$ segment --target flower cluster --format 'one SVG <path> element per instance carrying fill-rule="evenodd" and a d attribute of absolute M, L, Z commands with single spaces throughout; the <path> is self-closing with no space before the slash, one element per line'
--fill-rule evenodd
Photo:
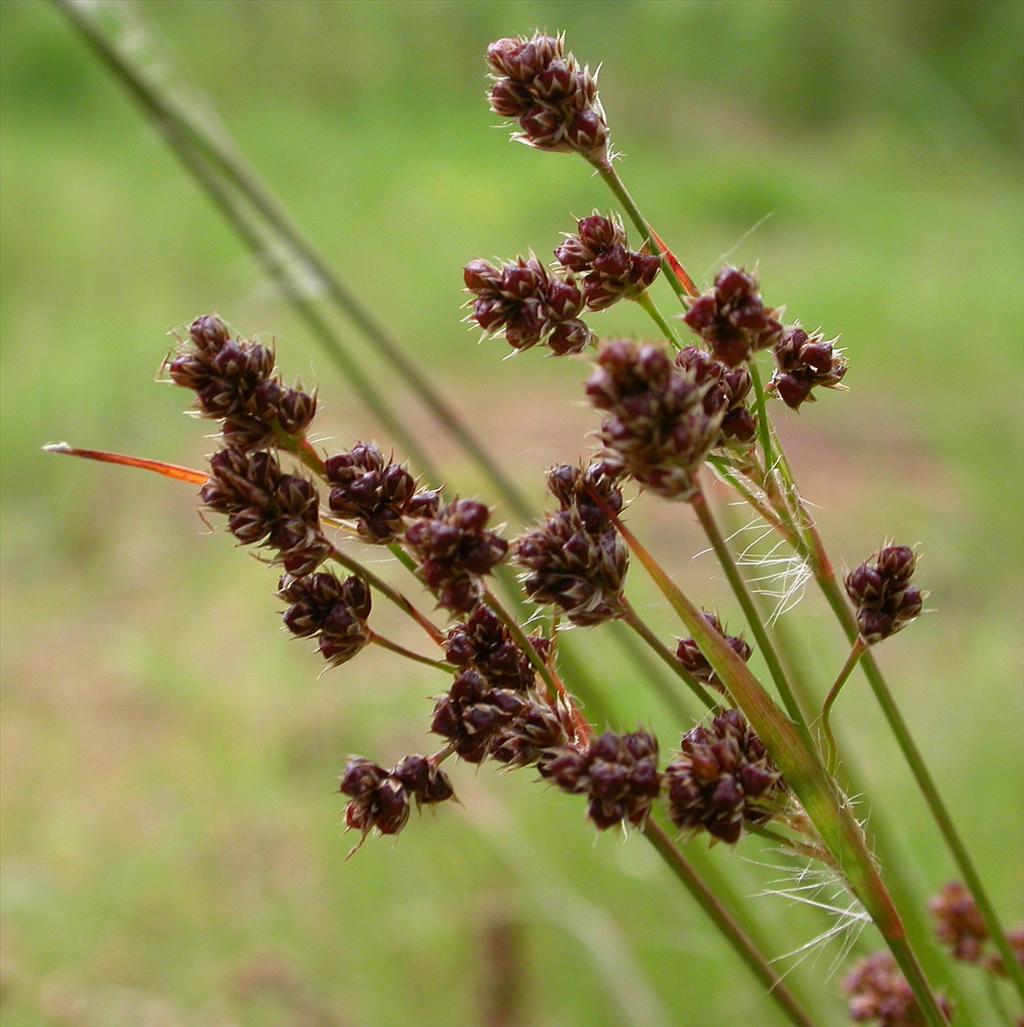
<path fill-rule="evenodd" d="M 598 95 L 596 77 L 585 67 L 581 68 L 572 54 L 564 53 L 564 39 L 537 33 L 531 38 L 517 37 L 498 40 L 488 46 L 487 61 L 495 76 L 490 93 L 491 110 L 505 118 L 517 119 L 520 130 L 515 139 L 542 150 L 578 152 L 591 160 L 601 160 L 607 155 L 608 127 Z"/>
<path fill-rule="evenodd" d="M 694 677 L 698 680 L 722 690 L 721 682 L 708 660 L 704 655 L 695 639 L 685 638 L 679 641 L 676 651 L 676 656 L 682 666 Z M 741 660 L 748 662 L 752 652 L 751 646 L 741 637 L 726 634 L 717 615 L 713 613 L 702 611 L 702 617 L 715 631 L 722 635 L 725 641 Z"/>
<path fill-rule="evenodd" d="M 990 933 L 970 892 L 960 881 L 953 881 L 946 885 L 939 894 L 929 901 L 929 907 L 936 921 L 936 932 L 940 940 L 950 948 L 953 958 L 964 962 L 981 965 L 990 972 L 998 976 L 1006 976 L 1006 969 L 1002 953 L 989 948 Z M 1024 928 L 1009 932 L 1005 934 L 1018 963 L 1024 968 Z"/>
<path fill-rule="evenodd" d="M 515 715 L 498 729 L 492 737 L 489 752 L 491 758 L 513 769 L 536 765 L 541 775 L 547 777 L 549 764 L 559 750 L 567 746 L 574 735 L 573 712 L 561 699 L 555 705 L 536 698 L 525 698 Z"/>
<path fill-rule="evenodd" d="M 1006 937 L 1017 963 L 1024 969 L 1024 928 L 1006 931 Z M 994 951 L 986 960 L 986 968 L 1000 977 L 1008 974 L 1002 954 Z"/>
<path fill-rule="evenodd" d="M 470 500 L 456 500 L 434 512 L 415 519 L 406 530 L 405 541 L 418 558 L 420 575 L 429 588 L 437 595 L 440 605 L 456 614 L 471 613 L 480 604 L 484 591 L 481 577 L 490 573 L 496 565 L 503 561 L 508 551 L 508 543 L 495 533 L 484 528 L 490 516 L 485 504 Z"/>
<path fill-rule="evenodd" d="M 577 234 L 566 239 L 554 252 L 557 261 L 567 270 L 584 275 L 583 291 L 587 307 L 595 311 L 603 310 L 624 297 L 637 295 L 653 283 L 662 265 L 659 256 L 630 250 L 621 220 L 615 216 L 607 217 L 595 213 L 578 221 Z"/>
<path fill-rule="evenodd" d="M 435 733 L 448 740 L 457 754 L 467 762 L 480 763 L 487 755 L 497 732 L 523 711 L 525 699 L 510 689 L 492 687 L 480 672 L 470 669 L 462 673 L 457 677 L 448 693 L 436 700 L 431 729 Z"/>
<path fill-rule="evenodd" d="M 753 384 L 750 373 L 744 366 L 729 368 L 706 351 L 695 347 L 686 347 L 676 355 L 676 363 L 683 370 L 692 375 L 696 384 L 704 389 L 703 398 L 705 412 L 710 416 L 721 416 L 720 436 L 717 445 L 725 445 L 731 438 L 741 443 L 749 443 L 755 438 L 757 430 L 756 416 L 746 402 Z"/>
<path fill-rule="evenodd" d="M 169 375 L 176 384 L 196 391 L 198 409 L 203 416 L 222 421 L 225 441 L 234 448 L 245 450 L 266 446 L 278 431 L 290 435 L 303 431 L 312 420 L 316 410 L 316 398 L 298 388 L 287 388 L 274 373 L 274 353 L 254 340 L 231 339 L 226 323 L 213 314 L 196 318 L 190 326 L 189 341 L 168 364 Z"/>
<path fill-rule="evenodd" d="M 470 319 L 491 336 L 503 331 L 507 343 L 517 350 L 527 349 L 542 341 L 557 355 L 578 353 L 594 341 L 594 335 L 579 317 L 585 307 L 584 294 L 573 275 L 552 273 L 532 256 L 496 266 L 483 259 L 471 260 L 463 270 L 464 284 L 474 297 Z"/>
<path fill-rule="evenodd" d="M 593 406 L 608 413 L 598 433 L 605 448 L 604 463 L 614 473 L 624 473 L 666 498 L 689 500 L 698 492 L 697 471 L 720 437 L 723 410 L 709 415 L 703 403 L 704 389 L 696 384 L 692 375 L 675 366 L 661 347 L 622 340 L 605 345 L 599 355 L 596 369 L 585 388 Z"/>
<path fill-rule="evenodd" d="M 283 614 L 284 625 L 297 637 L 319 637 L 318 648 L 322 657 L 335 666 L 348 661 L 371 641 L 371 633 L 366 623 L 371 609 L 371 591 L 362 579 L 352 576 L 343 582 L 332 573 L 320 572 L 300 578 L 286 576 L 281 579 L 279 594 L 289 604 Z"/>
<path fill-rule="evenodd" d="M 396 835 L 405 825 L 409 817 L 411 796 L 420 805 L 434 804 L 451 799 L 454 793 L 448 777 L 430 757 L 410 754 L 389 771 L 370 761 L 360 757 L 351 758 L 341 778 L 340 792 L 351 799 L 344 812 L 348 828 L 361 831 L 364 836 L 374 829 L 383 835 Z"/>
<path fill-rule="evenodd" d="M 209 509 L 228 516 L 228 528 L 243 545 L 261 543 L 278 551 L 280 561 L 289 574 L 299 576 L 310 573 L 330 554 L 331 547 L 321 531 L 317 489 L 304 477 L 283 473 L 275 455 L 266 451 L 248 453 L 232 448 L 218 450 L 210 459 L 210 476 L 200 490 L 201 499 Z"/>
<path fill-rule="evenodd" d="M 850 997 L 849 1014 L 852 1020 L 859 1023 L 876 1021 L 879 1027 L 925 1027 L 925 1021 L 909 984 L 889 952 L 879 952 L 859 962 L 843 983 L 843 988 Z M 952 1005 L 943 995 L 937 995 L 938 1003 L 947 1017 L 952 1016 Z"/>
<path fill-rule="evenodd" d="M 777 813 L 785 799 L 785 786 L 780 774 L 761 741 L 738 710 L 732 709 L 716 715 L 708 726 L 696 726 L 682 738 L 680 754 L 665 770 L 671 814 L 675 825 L 684 830 L 706 830 L 714 837 L 733 845 L 742 837 L 744 823 L 762 824 Z"/>
<path fill-rule="evenodd" d="M 867 644 L 872 645 L 896 633 L 918 617 L 923 607 L 924 594 L 910 583 L 916 564 L 916 558 L 912 548 L 905 546 L 887 546 L 879 551 L 871 560 L 857 567 L 846 576 L 845 583 L 847 594 L 857 609 L 857 620 L 861 636 Z"/>
<path fill-rule="evenodd" d="M 735 267 L 727 266 L 717 274 L 712 291 L 701 296 L 693 302 L 684 317 L 685 322 L 706 341 L 717 359 L 729 367 L 735 367 L 747 360 L 753 351 L 773 346 L 781 338 L 783 330 L 777 311 L 765 306 L 760 294 L 757 281 L 753 275 Z"/>
<path fill-rule="evenodd" d="M 807 333 L 800 325 L 787 328 L 773 349 L 777 367 L 768 389 L 775 392 L 791 409 L 798 409 L 803 402 L 816 400 L 811 391 L 817 386 L 831 388 L 839 384 L 847 372 L 847 365 L 838 351 L 834 351 L 832 342 L 825 340 L 821 332 Z"/>
<path fill-rule="evenodd" d="M 574 624 L 581 626 L 594 625 L 620 616 L 623 612 L 622 593 L 628 562 L 628 548 L 595 500 L 595 493 L 613 513 L 622 509 L 622 495 L 603 465 L 595 464 L 585 469 L 566 465 L 555 467 L 548 475 L 549 490 L 559 501 L 561 508 L 549 516 L 539 527 L 516 540 L 513 550 L 514 561 L 528 571 L 523 579 L 524 590 L 534 602 L 553 605 Z"/>
<path fill-rule="evenodd" d="M 971 894 L 961 882 L 955 881 L 946 885 L 940 894 L 929 902 L 929 907 L 936 920 L 938 938 L 950 947 L 955 959 L 976 964 L 981 958 L 989 933 Z"/>
<path fill-rule="evenodd" d="M 598 829 L 603 830 L 626 821 L 641 828 L 646 822 L 653 802 L 660 792 L 662 776 L 658 769 L 658 744 L 654 736 L 646 732 L 619 734 L 609 731 L 594 739 L 585 749 L 567 748 L 555 754 L 545 767 L 545 776 L 569 793 L 589 795 L 587 814 Z"/>
<path fill-rule="evenodd" d="M 352 450 L 331 456 L 325 464 L 327 478 L 332 487 L 329 496 L 330 509 L 344 518 L 355 520 L 358 536 L 365 542 L 383 544 L 393 542 L 403 533 L 405 518 L 435 515 L 440 504 L 439 494 L 433 490 L 417 492 L 415 479 L 402 465 L 386 460 L 374 443 L 360 442 Z"/>
<path fill-rule="evenodd" d="M 487 606 L 480 606 L 467 620 L 450 628 L 444 643 L 444 649 L 447 660 L 461 669 L 473 669 L 479 672 L 492 687 L 523 691 L 533 686 L 536 674 L 528 655 L 521 650 L 502 621 Z M 549 643 L 543 636 L 533 636 L 530 641 L 536 651 L 543 657 L 547 654 Z"/>

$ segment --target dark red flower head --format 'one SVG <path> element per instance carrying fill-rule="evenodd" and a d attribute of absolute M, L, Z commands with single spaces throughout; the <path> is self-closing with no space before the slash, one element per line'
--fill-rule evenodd
<path fill-rule="evenodd" d="M 845 578 L 846 592 L 857 609 L 857 618 L 861 636 L 870 646 L 901 630 L 919 616 L 923 609 L 924 593 L 910 583 L 916 564 L 916 556 L 910 546 L 885 546 L 867 562 L 853 569 Z"/>
<path fill-rule="evenodd" d="M 736 367 L 748 359 L 752 351 L 773 346 L 781 337 L 783 329 L 776 311 L 765 306 L 760 294 L 756 277 L 736 267 L 724 267 L 717 275 L 713 289 L 693 302 L 684 317 L 685 322 L 709 344 L 715 357 L 728 367 Z"/>
<path fill-rule="evenodd" d="M 443 607 L 457 614 L 471 613 L 479 606 L 484 591 L 481 579 L 506 558 L 509 544 L 495 533 L 486 529 L 490 513 L 484 504 L 471 500 L 457 500 L 430 514 L 415 519 L 405 531 L 405 540 L 418 559 L 421 578 L 435 594 Z"/>
<path fill-rule="evenodd" d="M 692 374 L 677 367 L 661 347 L 622 340 L 609 343 L 601 350 L 595 371 L 585 388 L 592 404 L 607 414 L 598 435 L 604 445 L 603 462 L 612 474 L 627 474 L 664 497 L 691 500 L 698 490 L 697 474 L 702 463 L 719 438 L 723 411 L 708 414 L 704 404 L 704 388 L 696 383 Z"/>
<path fill-rule="evenodd" d="M 544 776 L 567 792 L 589 795 L 587 814 L 598 829 L 603 830 L 624 822 L 639 826 L 646 824 L 652 803 L 660 792 L 662 776 L 658 769 L 658 744 L 654 736 L 646 732 L 619 734 L 609 731 L 596 738 L 584 750 L 568 747 L 554 753 L 544 767 Z"/>
<path fill-rule="evenodd" d="M 538 33 L 531 37 L 504 38 L 491 43 L 486 54 L 493 80 L 489 97 L 492 110 L 503 117 L 517 120 L 520 131 L 513 138 L 539 149 L 580 153 L 592 160 L 604 159 L 608 148 L 608 127 L 597 91 L 596 77 L 585 67 L 581 67 L 571 53 L 565 53 L 563 38 Z"/>
<path fill-rule="evenodd" d="M 797 410 L 805 401 L 815 401 L 812 391 L 815 387 L 835 388 L 841 381 L 847 372 L 847 364 L 838 352 L 834 351 L 832 342 L 825 340 L 821 332 L 809 333 L 798 325 L 787 328 L 774 347 L 777 369 L 769 385 L 769 390 L 777 393 L 787 406 Z"/>
<path fill-rule="evenodd" d="M 682 738 L 680 755 L 665 770 L 672 820 L 682 830 L 706 830 L 714 837 L 731 844 L 740 840 L 745 823 L 762 824 L 780 811 L 785 792 L 781 776 L 762 743 L 738 710 L 729 710 L 714 717 L 709 725 L 695 727 Z"/>

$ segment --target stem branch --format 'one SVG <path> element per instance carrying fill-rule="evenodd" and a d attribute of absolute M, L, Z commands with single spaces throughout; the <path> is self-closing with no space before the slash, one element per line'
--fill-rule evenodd
<path fill-rule="evenodd" d="M 826 766 L 830 775 L 835 775 L 838 765 L 838 751 L 836 741 L 830 725 L 830 716 L 831 710 L 844 685 L 866 649 L 866 645 L 862 638 L 858 636 L 842 669 L 824 701 L 820 716 L 820 726 L 825 739 L 826 753 Z"/>

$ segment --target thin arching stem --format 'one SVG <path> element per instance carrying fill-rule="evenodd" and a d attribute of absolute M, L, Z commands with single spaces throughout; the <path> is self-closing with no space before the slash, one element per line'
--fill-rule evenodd
<path fill-rule="evenodd" d="M 417 622 L 437 645 L 443 645 L 444 633 L 415 607 L 407 597 L 362 564 L 335 547 L 331 547 L 330 558 L 360 578 L 383 595 Z"/>
<path fill-rule="evenodd" d="M 820 727 L 824 737 L 826 765 L 828 772 L 834 776 L 838 767 L 838 750 L 835 738 L 830 725 L 830 716 L 832 708 L 844 685 L 866 649 L 866 645 L 862 638 L 858 636 L 843 667 L 823 703 L 820 716 Z"/>
<path fill-rule="evenodd" d="M 691 298 L 698 295 L 698 290 L 690 277 L 681 266 L 675 266 L 652 228 L 643 216 L 610 160 L 591 162 L 599 175 L 620 202 L 642 238 L 652 251 L 661 255 L 665 276 L 676 295 L 685 307 Z"/>
<path fill-rule="evenodd" d="M 621 600 L 624 610 L 623 620 L 686 685 L 705 707 L 710 710 L 718 710 L 720 705 L 694 676 L 688 672 L 643 620 L 624 595 Z M 666 689 L 663 697 L 672 708 L 674 713 L 686 721 L 690 719 L 685 706 L 681 703 L 677 692 Z"/>
<path fill-rule="evenodd" d="M 667 339 L 675 349 L 680 350 L 684 347 L 675 330 L 662 314 L 648 291 L 644 290 L 634 297 L 635 302 L 647 313 L 658 326 Z"/>
<path fill-rule="evenodd" d="M 448 674 L 457 673 L 457 668 L 450 664 L 423 656 L 396 643 L 370 630 L 370 639 L 372 643 L 412 661 L 438 669 Z"/>

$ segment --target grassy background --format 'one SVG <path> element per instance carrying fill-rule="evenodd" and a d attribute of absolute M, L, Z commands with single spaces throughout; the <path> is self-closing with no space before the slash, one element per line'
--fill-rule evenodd
<path fill-rule="evenodd" d="M 6 1025 L 552 1025 L 775 1025 L 777 1015 L 639 839 L 593 838 L 574 799 L 543 791 L 525 776 L 455 768 L 462 805 L 413 821 L 397 845 L 375 839 L 347 863 L 333 778 L 349 751 L 388 761 L 431 744 L 422 734 L 436 677 L 374 653 L 320 678 L 317 660 L 280 633 L 269 573 L 197 521 L 191 492 L 154 479 L 42 457 L 39 444 L 59 438 L 197 465 L 210 446 L 202 425 L 180 416 L 184 394 L 152 382 L 170 327 L 214 307 L 240 327 L 275 335 L 284 368 L 322 386 L 321 431 L 341 446 L 368 435 L 389 441 L 127 101 L 47 4 L 9 0 L 1 5 L 3 126 L 3 877 L 3 1012 Z M 608 202 L 580 161 L 509 146 L 482 101 L 482 50 L 491 38 L 540 26 L 566 29 L 574 51 L 602 67 L 602 90 L 626 179 L 648 214 L 696 275 L 712 271 L 724 254 L 760 267 L 766 295 L 806 323 L 841 332 L 851 360 L 849 386 L 781 426 L 835 556 L 854 562 L 889 535 L 923 545 L 921 576 L 936 610 L 881 653 L 915 732 L 1007 921 L 1021 920 L 1020 397 L 1021 369 L 1020 6 L 1009 3 L 174 3 L 146 2 L 140 11 L 187 70 L 172 79 L 208 93 L 233 136 L 348 280 L 378 309 L 539 503 L 542 467 L 577 455 L 594 418 L 578 401 L 582 365 L 529 353 L 506 363 L 498 343 L 478 345 L 460 324 L 460 266 L 471 256 L 547 250 L 576 215 Z M 840 707 L 841 724 L 922 899 L 954 873 L 860 679 Z M 642 500 L 633 520 L 697 598 L 740 621 L 683 508 Z M 600 633 L 587 637 L 618 710 L 657 728 L 667 749 L 680 732 Z M 811 595 L 787 620 L 816 691 L 823 692 L 844 656 L 837 632 Z M 748 899 L 773 955 L 802 945 L 820 925 L 776 898 Z M 394 394 L 463 492 L 479 487 L 474 471 L 399 388 Z M 822 1024 L 844 1022 L 828 973 L 835 948 L 794 972 L 794 985 L 813 994 Z M 749 896 L 774 875 L 746 860 L 779 860 L 755 845 L 707 857 Z M 676 629 L 636 571 L 631 593 L 666 636 Z M 644 332 L 636 311 L 615 310 L 594 321 L 603 332 Z M 352 330 L 339 324 L 371 368 L 388 380 Z M 383 608 L 378 621 L 394 635 L 416 642 Z"/>

